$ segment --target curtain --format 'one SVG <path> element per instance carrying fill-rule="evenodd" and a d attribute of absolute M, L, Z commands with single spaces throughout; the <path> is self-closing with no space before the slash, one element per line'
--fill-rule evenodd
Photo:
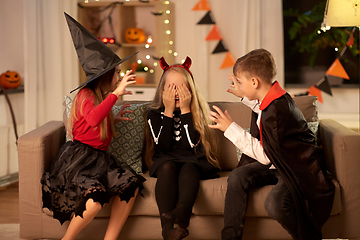
<path fill-rule="evenodd" d="M 211 10 L 211 15 L 222 36 L 224 45 L 236 59 L 256 48 L 264 48 L 270 51 L 273 55 L 277 65 L 277 80 L 284 87 L 283 33 L 282 10 L 282 0 L 208 0 Z M 225 57 L 226 53 L 212 53 L 219 41 L 207 41 L 205 40 L 214 25 L 196 25 L 205 15 L 208 11 L 192 11 L 192 9 L 200 0 L 174 0 L 170 2 L 175 3 L 175 37 L 176 51 L 178 54 L 175 61 L 180 62 L 188 56 L 192 58 L 193 62 L 191 69 L 202 93 L 208 101 L 239 101 L 236 97 L 226 92 L 231 82 L 228 78 L 228 73 L 232 73 L 232 68 L 219 69 Z"/>
<path fill-rule="evenodd" d="M 76 18 L 77 14 L 77 1 L 73 0 L 23 0 L 24 10 L 24 54 L 25 58 L 24 79 L 24 83 L 25 91 L 24 95 L 25 103 L 25 110 L 24 123 L 25 133 L 34 129 L 51 120 L 62 120 L 64 108 L 63 104 L 64 100 L 64 95 L 68 95 L 70 90 L 78 86 L 79 78 L 78 70 L 79 68 L 78 61 L 65 18 L 64 11 Z"/>

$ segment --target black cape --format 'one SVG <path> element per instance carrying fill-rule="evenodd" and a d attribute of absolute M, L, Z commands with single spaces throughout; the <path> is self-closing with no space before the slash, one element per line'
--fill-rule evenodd
<path fill-rule="evenodd" d="M 334 186 L 324 167 L 319 147 L 315 143 L 315 138 L 313 133 L 308 127 L 307 123 L 303 115 L 289 94 L 286 93 L 273 101 L 262 111 L 261 122 L 262 137 L 256 124 L 258 114 L 253 112 L 250 131 L 252 136 L 262 140 L 264 151 L 286 184 L 292 196 L 295 206 L 297 218 L 299 239 L 304 240 L 322 240 L 321 228 L 330 215 L 334 197 Z M 242 166 L 255 160 L 243 154 L 238 165 Z"/>

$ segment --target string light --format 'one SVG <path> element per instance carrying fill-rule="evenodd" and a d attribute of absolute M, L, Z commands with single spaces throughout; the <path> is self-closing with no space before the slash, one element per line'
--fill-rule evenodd
<path fill-rule="evenodd" d="M 178 54 L 179 53 L 175 52 L 172 54 L 176 57 Z"/>
<path fill-rule="evenodd" d="M 171 34 L 171 32 L 172 31 L 168 30 L 167 29 L 166 34 L 170 35 L 168 34 Z"/>
<path fill-rule="evenodd" d="M 336 47 L 335 46 L 335 50 L 337 53 L 339 49 Z"/>
<path fill-rule="evenodd" d="M 166 14 L 170 14 L 170 10 L 166 10 L 165 14 L 166 12 Z"/>
<path fill-rule="evenodd" d="M 173 45 L 173 41 L 170 40 L 169 43 L 169 45 Z"/>
<path fill-rule="evenodd" d="M 145 44 L 145 48 L 149 49 L 148 48 L 151 46 L 149 44 Z"/>
<path fill-rule="evenodd" d="M 164 3 L 168 5 L 169 3 L 169 1 L 165 1 Z"/>
<path fill-rule="evenodd" d="M 157 61 L 156 63 L 155 61 L 153 65 L 156 67 L 158 65 Z"/>
<path fill-rule="evenodd" d="M 150 55 L 146 55 L 146 59 L 150 59 Z"/>
<path fill-rule="evenodd" d="M 166 24 L 169 24 L 170 21 L 167 19 L 163 22 Z"/>

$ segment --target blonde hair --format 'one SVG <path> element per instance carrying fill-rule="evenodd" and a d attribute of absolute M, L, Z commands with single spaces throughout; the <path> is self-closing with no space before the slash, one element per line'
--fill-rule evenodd
<path fill-rule="evenodd" d="M 255 76 L 268 83 L 272 83 L 277 73 L 276 68 L 275 60 L 273 58 L 272 54 L 268 51 L 264 49 L 256 49 L 237 59 L 237 60 L 233 67 L 233 72 L 236 76 L 239 72 L 243 72 L 250 75 L 250 77 Z"/>
<path fill-rule="evenodd" d="M 163 102 L 163 94 L 164 88 L 166 81 L 166 77 L 170 71 L 175 71 L 181 74 L 185 80 L 192 94 L 192 97 L 190 106 L 193 122 L 195 129 L 199 132 L 200 136 L 200 140 L 201 144 L 204 149 L 207 158 L 210 163 L 215 166 L 220 168 L 217 156 L 218 153 L 217 148 L 216 136 L 213 129 L 209 128 L 210 121 L 208 118 L 209 112 L 209 108 L 208 104 L 204 99 L 200 92 L 196 83 L 193 78 L 188 71 L 181 67 L 172 67 L 164 73 L 161 78 L 156 92 L 153 100 L 149 107 L 152 109 L 158 109 L 164 107 Z M 154 143 L 152 139 L 148 124 L 145 130 L 145 152 L 144 159 L 145 157 L 145 162 L 149 167 L 152 163 L 152 158 L 154 151 Z"/>
<path fill-rule="evenodd" d="M 111 70 L 105 73 L 96 79 L 92 81 L 79 90 L 76 96 L 73 101 L 70 113 L 68 125 L 69 133 L 70 137 L 72 137 L 72 132 L 74 120 L 79 120 L 77 113 L 83 114 L 83 106 L 85 99 L 91 96 L 91 95 L 95 97 L 95 106 L 99 105 L 106 97 L 110 94 L 111 90 L 112 81 L 115 69 L 111 69 Z M 102 142 L 108 137 L 108 133 L 107 118 L 111 119 L 110 120 L 110 124 L 112 135 L 117 138 L 117 134 L 114 128 L 114 115 L 112 111 L 110 111 L 107 117 L 101 122 L 100 126 L 100 134 L 99 136 Z M 81 98 L 82 100 L 80 104 L 78 103 L 79 99 L 79 95 L 80 91 L 85 88 L 90 89 Z M 80 109 L 77 109 L 77 106 L 80 106 Z"/>

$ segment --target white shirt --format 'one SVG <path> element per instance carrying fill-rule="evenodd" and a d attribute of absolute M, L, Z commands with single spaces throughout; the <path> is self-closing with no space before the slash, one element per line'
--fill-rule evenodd
<path fill-rule="evenodd" d="M 271 163 L 264 150 L 260 142 L 257 138 L 252 137 L 251 134 L 246 131 L 240 126 L 237 123 L 233 122 L 226 130 L 224 133 L 224 136 L 229 139 L 232 143 L 242 151 L 242 153 L 256 160 L 262 164 L 267 165 Z M 244 104 L 251 108 L 254 112 L 258 114 L 258 117 L 256 122 L 259 129 L 260 129 L 260 121 L 262 112 L 259 107 L 260 107 L 260 102 L 256 100 L 251 101 L 245 96 L 242 101 Z M 273 165 L 269 169 L 276 169 Z"/>

